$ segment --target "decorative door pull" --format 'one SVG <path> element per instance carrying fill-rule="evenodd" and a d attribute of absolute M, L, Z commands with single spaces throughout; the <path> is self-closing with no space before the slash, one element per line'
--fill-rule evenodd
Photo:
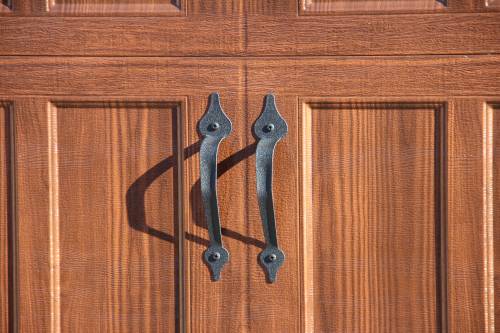
<path fill-rule="evenodd" d="M 268 94 L 265 98 L 265 106 L 263 111 L 253 126 L 254 133 L 258 139 L 256 151 L 256 170 L 257 192 L 258 200 L 266 245 L 265 249 L 259 254 L 259 259 L 266 272 L 267 278 L 270 283 L 275 281 L 277 272 L 283 263 L 285 258 L 284 252 L 278 246 L 275 216 L 272 189 L 273 164 L 274 150 L 277 143 L 288 131 L 288 127 L 286 122 L 279 113 L 276 107 L 274 95 Z"/>
<path fill-rule="evenodd" d="M 224 265 L 229 259 L 229 252 L 223 247 L 217 193 L 217 155 L 220 142 L 232 132 L 232 126 L 231 121 L 223 111 L 220 104 L 220 98 L 218 93 L 211 93 L 208 110 L 200 120 L 198 126 L 198 130 L 203 137 L 200 149 L 200 180 L 202 197 L 210 242 L 208 247 L 204 253 L 204 259 L 210 268 L 212 278 L 215 282 L 220 279 L 220 273 Z"/>

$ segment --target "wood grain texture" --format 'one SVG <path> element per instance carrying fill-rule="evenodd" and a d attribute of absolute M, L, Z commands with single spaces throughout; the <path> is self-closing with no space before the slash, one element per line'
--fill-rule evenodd
<path fill-rule="evenodd" d="M 493 332 L 493 303 L 490 298 L 492 293 L 491 252 L 488 248 L 488 225 L 493 218 L 489 215 L 490 207 L 484 194 L 486 188 L 493 188 L 487 177 L 487 160 L 485 134 L 487 123 L 484 117 L 484 99 L 458 98 L 443 94 L 443 102 L 448 101 L 447 115 L 443 121 L 442 149 L 439 154 L 443 167 L 440 187 L 442 208 L 441 215 L 443 219 L 441 233 L 436 241 L 440 241 L 441 247 L 435 249 L 441 251 L 442 264 L 436 274 L 441 275 L 442 287 L 441 303 L 435 309 L 435 315 L 441 317 L 441 328 L 450 332 Z M 307 258 L 313 254 L 306 247 L 301 250 L 301 260 L 303 269 L 299 268 L 301 283 L 301 323 L 302 331 L 315 332 L 309 323 L 314 322 L 314 302 L 311 302 L 314 285 L 306 272 L 312 267 Z M 312 95 L 314 88 L 309 89 L 300 85 L 295 92 L 295 84 L 283 87 L 271 84 L 267 86 L 254 87 L 250 100 L 257 99 L 271 89 L 277 91 L 278 101 L 282 100 L 280 112 L 300 108 L 296 103 L 301 89 Z M 299 141 L 294 135 L 303 119 L 293 112 L 285 115 L 290 127 L 289 139 L 299 147 Z M 348 99 L 357 105 L 373 102 L 375 97 L 358 97 Z M 403 103 L 412 99 L 408 97 L 393 97 L 386 102 Z M 294 164 L 295 148 L 284 152 L 290 160 L 290 164 Z M 293 183 L 294 169 L 290 168 L 287 174 L 288 186 Z M 317 97 L 306 99 L 310 101 L 338 100 L 338 98 Z M 297 69 L 289 66 L 284 71 L 275 73 L 277 77 Z M 428 87 L 416 93 L 432 95 L 432 90 Z M 277 198 L 289 192 L 285 185 L 282 191 L 278 190 Z M 372 91 L 356 92 L 362 96 L 374 96 Z M 249 73 L 250 85 L 257 70 L 253 69 Z M 278 211 L 281 215 L 293 206 L 288 200 L 284 212 Z M 315 86 L 322 94 L 324 82 Z M 301 234 L 302 242 L 307 241 L 307 234 Z M 399 86 L 405 92 L 406 83 Z M 322 124 L 330 129 L 330 123 Z M 317 74 L 317 79 L 324 77 Z M 291 185 L 290 192 L 295 189 Z M 352 295 L 347 299 L 352 300 Z"/>
<path fill-rule="evenodd" d="M 326 16 L 316 17 L 289 15 L 250 15 L 246 17 L 229 13 L 217 15 L 192 15 L 166 18 L 150 17 L 133 18 L 129 17 L 95 18 L 74 17 L 70 18 L 38 17 L 0 17 L 0 55 L 45 55 L 152 56 L 258 56 L 275 55 L 284 56 L 307 55 L 375 55 L 430 54 L 465 54 L 500 53 L 500 13 L 413 15 L 354 15 L 330 17 Z M 227 11 L 238 11 L 234 7 Z"/>
<path fill-rule="evenodd" d="M 166 94 L 173 96 L 183 96 L 187 90 L 193 94 L 208 94 L 230 85 L 238 90 L 243 88 L 233 85 L 242 82 L 245 63 L 247 68 L 248 92 L 262 94 L 272 90 L 278 94 L 290 94 L 306 96 L 327 96 L 334 92 L 338 96 L 377 96 L 383 92 L 383 96 L 444 96 L 497 95 L 500 88 L 500 81 L 490 79 L 500 76 L 500 57 L 493 55 L 483 56 L 466 56 L 378 57 L 257 59 L 228 59 L 206 58 L 201 59 L 179 58 L 90 58 L 68 57 L 54 59 L 50 57 L 0 57 L 0 94 L 9 95 L 130 95 L 159 96 Z"/>
<path fill-rule="evenodd" d="M 9 17 L 0 18 L 0 55 L 18 54 L 55 55 L 124 55 L 135 56 L 170 55 L 191 56 L 224 55 L 237 54 L 241 52 L 243 45 L 243 31 L 240 23 L 243 18 L 231 16 L 221 19 L 220 17 L 207 15 L 200 18 L 186 17 L 142 17 L 138 20 L 136 17 L 88 18 Z"/>
<path fill-rule="evenodd" d="M 119 0 L 121 1 L 111 0 L 104 1 L 88 0 L 48 0 L 48 11 L 64 14 L 66 15 L 86 13 L 108 15 L 112 14 L 117 15 L 124 13 L 146 13 L 153 14 L 156 16 L 164 14 L 177 15 L 185 14 L 184 10 L 185 5 L 181 5 L 181 1 L 171 0 L 162 1 L 156 0 L 137 1 L 135 0 Z"/>
<path fill-rule="evenodd" d="M 300 14 L 312 13 L 317 14 L 351 12 L 375 12 L 410 11 L 436 11 L 438 12 L 446 9 L 446 2 L 443 3 L 435 0 L 420 0 L 416 1 L 400 0 L 396 1 L 376 0 L 357 0 L 353 1 L 337 0 L 301 0 Z"/>
<path fill-rule="evenodd" d="M 293 16 L 297 14 L 302 15 L 315 16 L 364 15 L 362 14 L 379 15 L 386 13 L 396 14 L 399 13 L 415 14 L 469 12 L 479 12 L 486 11 L 485 5 L 483 0 L 451 0 L 453 1 L 439 0 L 434 2 L 429 0 L 416 0 L 418 1 L 396 0 L 389 1 L 383 0 L 355 0 L 351 1 L 337 0 L 298 0 L 294 1 L 286 0 L 277 0 L 272 2 L 264 0 L 248 0 L 248 12 L 252 14 L 268 15 L 273 14 Z"/>
<path fill-rule="evenodd" d="M 9 13 L 3 13 L 4 16 L 28 17 L 33 16 L 69 17 L 80 16 L 92 17 L 99 16 L 102 23 L 108 24 L 111 18 L 123 16 L 132 16 L 136 17 L 135 22 L 140 21 L 147 17 L 164 16 L 199 16 L 196 20 L 203 21 L 203 17 L 210 16 L 217 16 L 221 18 L 227 15 L 241 15 L 243 6 L 240 0 L 166 0 L 162 1 L 158 0 L 103 0 L 99 1 L 95 0 L 3 0 L 13 2 L 13 10 Z M 164 24 L 169 24 L 163 20 Z"/>
<path fill-rule="evenodd" d="M 491 191 L 493 190 L 492 177 L 489 177 L 492 153 L 488 153 L 489 140 L 487 127 L 492 125 L 486 116 L 484 100 L 471 98 L 451 101 L 448 106 L 446 167 L 447 172 L 446 193 L 447 238 L 446 259 L 448 308 L 447 312 L 448 332 L 494 332 L 493 321 L 493 303 L 490 299 L 493 287 L 491 264 L 492 260 L 491 236 L 490 232 L 493 208 L 490 203 Z"/>
<path fill-rule="evenodd" d="M 248 59 L 248 90 L 253 93 L 271 91 L 280 94 L 314 97 L 319 96 L 329 96 L 334 92 L 336 96 L 444 96 L 497 95 L 500 88 L 500 82 L 490 79 L 500 76 L 500 57 L 494 56 L 462 56 L 383 57 L 352 57 L 330 58 L 317 57 L 309 58 L 290 58 Z"/>
<path fill-rule="evenodd" d="M 122 82 L 132 89 L 141 87 L 147 90 L 155 76 L 153 68 L 161 69 L 156 82 L 163 82 L 160 90 L 152 89 L 138 97 L 137 92 L 128 95 L 119 88 L 120 94 L 112 96 L 105 90 L 110 81 L 98 79 L 71 97 L 61 91 L 59 97 L 16 97 L 16 141 L 20 143 L 16 156 L 18 191 L 17 205 L 20 229 L 19 300 L 20 331 L 75 331 L 91 329 L 98 332 L 119 331 L 149 332 L 158 331 L 182 331 L 185 324 L 189 327 L 207 326 L 204 318 L 213 315 L 211 311 L 222 311 L 217 307 L 202 306 L 204 316 L 184 314 L 184 293 L 186 298 L 186 309 L 190 309 L 188 295 L 200 293 L 207 297 L 206 290 L 193 283 L 176 287 L 175 296 L 171 294 L 176 273 L 174 263 L 186 266 L 186 272 L 196 271 L 200 274 L 194 280 L 210 279 L 208 272 L 199 255 L 185 261 L 183 253 L 172 253 L 173 242 L 182 236 L 173 233 L 173 216 L 178 203 L 177 214 L 187 227 L 194 228 L 200 221 L 188 220 L 188 209 L 177 196 L 198 202 L 195 207 L 201 211 L 196 189 L 186 188 L 183 173 L 173 175 L 175 156 L 196 154 L 196 150 L 180 143 L 174 157 L 171 144 L 173 132 L 182 134 L 186 125 L 174 123 L 169 102 L 182 101 L 190 126 L 198 121 L 198 116 L 205 108 L 209 93 L 217 89 L 224 99 L 224 108 L 233 114 L 240 113 L 243 87 L 239 62 L 207 61 L 179 65 L 175 60 L 169 63 L 133 67 L 145 70 L 143 78 L 150 82 L 144 87 L 136 74 Z M 187 254 L 192 247 L 202 251 L 208 235 L 202 224 L 196 238 L 192 233 L 185 234 Z M 242 293 L 237 287 L 226 284 L 219 296 L 227 306 L 232 304 L 230 297 Z M 59 252 L 50 247 L 54 234 L 58 234 Z M 88 69 L 98 73 L 94 59 L 89 59 Z M 135 225 L 141 222 L 141 213 L 146 219 L 148 226 Z M 57 192 L 58 201 L 47 194 L 52 187 L 53 194 Z M 118 63 L 107 68 L 122 68 L 122 58 Z M 186 137 L 197 137 L 194 127 Z M 245 220 L 237 220 L 240 226 L 246 226 Z M 53 93 L 59 89 L 50 83 Z M 57 142 L 57 150 L 48 142 Z M 245 262 L 244 266 L 253 266 L 253 262 Z M 232 144 L 240 142 L 236 135 Z M 87 73 L 84 80 L 93 79 Z M 113 80 L 122 80 L 118 74 Z M 146 196 L 141 194 L 146 186 Z M 96 319 L 87 324 L 88 318 Z M 173 188 L 174 179 L 178 187 Z"/>
<path fill-rule="evenodd" d="M 276 174 L 275 182 L 277 217 L 280 243 L 288 258 L 278 274 L 278 283 L 272 284 L 266 283 L 264 271 L 258 264 L 258 255 L 264 247 L 264 239 L 256 196 L 255 171 L 255 152 L 256 144 L 251 131 L 252 124 L 261 112 L 263 103 L 263 95 L 248 97 L 242 91 L 237 94 L 228 89 L 221 91 L 221 105 L 233 123 L 233 133 L 221 143 L 218 161 L 218 189 L 223 241 L 230 254 L 230 259 L 221 274 L 221 280 L 214 283 L 210 279 L 208 268 L 200 261 L 208 239 L 199 190 L 199 138 L 196 132 L 196 126 L 206 107 L 206 96 L 191 98 L 191 112 L 187 122 L 186 140 L 189 144 L 186 149 L 193 152 L 186 154 L 187 205 L 186 234 L 187 239 L 186 256 L 189 260 L 186 271 L 186 284 L 192 286 L 186 295 L 187 327 L 189 332 L 298 332 L 300 328 L 300 278 L 296 243 L 299 235 L 297 227 L 298 207 L 293 202 L 297 192 L 296 182 L 297 176 L 293 171 L 297 156 L 287 156 L 286 151 L 293 151 L 296 134 L 289 136 L 278 144 L 275 158 Z M 296 109 L 278 100 L 278 106 L 286 117 L 292 119 Z"/>
<path fill-rule="evenodd" d="M 270 16 L 256 16 L 248 20 L 247 53 L 254 55 L 308 55 L 312 56 L 325 55 L 390 55 L 413 54 L 459 54 L 496 53 L 500 52 L 500 42 L 498 38 L 500 31 L 500 20 L 497 14 L 464 14 L 406 15 L 369 15 L 304 17 L 284 15 Z"/>
<path fill-rule="evenodd" d="M 21 58 L 0 58 L 0 94 L 27 95 L 65 95 L 84 96 L 88 95 L 143 96 L 184 96 L 188 93 L 206 96 L 211 92 L 221 90 L 225 87 L 232 87 L 236 92 L 244 88 L 237 85 L 242 82 L 242 62 L 238 60 L 229 61 L 222 59 L 203 58 L 199 59 L 169 58 L 76 58 L 72 57 L 62 58 L 43 57 Z"/>
<path fill-rule="evenodd" d="M 500 325 L 500 214 L 499 210 L 500 204 L 500 187 L 496 185 L 500 183 L 500 102 L 492 102 L 488 104 L 486 112 L 490 112 L 491 126 L 492 152 L 492 186 L 493 202 L 493 220 L 491 221 L 493 225 L 493 237 L 494 243 L 493 247 L 494 267 L 494 311 L 495 315 L 494 320 L 496 326 Z"/>
<path fill-rule="evenodd" d="M 306 103 L 302 111 L 301 146 L 303 181 L 311 187 L 303 190 L 303 219 L 305 236 L 304 247 L 309 256 L 305 257 L 310 268 L 306 275 L 312 287 L 310 291 L 311 322 L 305 323 L 311 332 L 432 332 L 441 329 L 441 259 L 440 255 L 442 218 L 440 211 L 441 163 L 440 159 L 442 130 L 440 125 L 445 109 L 443 104 L 357 102 L 333 103 L 319 99 L 312 103 Z"/>
<path fill-rule="evenodd" d="M 12 225 L 13 219 L 11 206 L 12 202 L 12 188 L 11 186 L 12 166 L 11 154 L 12 150 L 12 129 L 11 125 L 12 111 L 12 104 L 8 102 L 0 102 L 0 256 L 1 260 L 0 269 L 0 331 L 7 332 L 11 329 L 11 319 L 13 314 L 12 301 L 13 286 L 12 282 L 12 272 L 14 261 L 12 254 Z"/>
<path fill-rule="evenodd" d="M 16 116 L 17 168 L 22 170 L 17 176 L 20 272 L 20 290 L 19 323 L 21 331 L 41 330 L 55 332 L 65 331 L 80 332 L 94 331 L 103 332 L 174 331 L 180 324 L 180 287 L 178 279 L 180 261 L 179 247 L 182 237 L 179 231 L 181 213 L 178 209 L 181 180 L 178 176 L 180 143 L 178 138 L 180 103 L 175 101 L 141 102 L 70 102 L 56 102 L 47 107 L 48 103 L 39 99 L 22 102 Z"/>

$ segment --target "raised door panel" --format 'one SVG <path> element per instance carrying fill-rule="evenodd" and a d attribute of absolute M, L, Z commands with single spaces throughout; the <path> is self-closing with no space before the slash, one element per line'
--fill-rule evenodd
<path fill-rule="evenodd" d="M 58 13 L 70 15 L 73 14 L 83 14 L 87 13 L 98 14 L 118 15 L 124 13 L 140 13 L 160 15 L 170 14 L 171 15 L 180 15 L 184 13 L 185 4 L 178 0 L 165 0 L 161 1 L 155 0 L 147 0 L 143 1 L 131 0 L 122 0 L 118 1 L 114 0 L 109 0 L 105 1 L 99 0 L 48 0 L 47 5 L 47 11 L 54 13 Z"/>
<path fill-rule="evenodd" d="M 309 13 L 322 14 L 328 13 L 330 14 L 346 12 L 388 12 L 405 10 L 410 11 L 424 10 L 431 11 L 438 11 L 445 9 L 447 5 L 446 1 L 428 0 L 401 0 L 395 1 L 373 0 L 300 0 L 300 12 L 303 14 L 311 14 Z"/>
<path fill-rule="evenodd" d="M 442 139 L 442 121 L 446 109 L 444 104 L 422 103 L 333 102 L 323 99 L 315 102 L 304 102 L 301 119 L 302 193 L 302 225 L 306 267 L 304 284 L 307 296 L 306 325 L 312 331 L 347 332 L 401 332 L 428 332 L 441 330 L 441 238 L 444 220 L 441 213 Z"/>
<path fill-rule="evenodd" d="M 125 332 L 175 330 L 179 325 L 180 268 L 182 257 L 179 252 L 181 242 L 179 201 L 180 185 L 179 171 L 180 123 L 183 101 L 73 101 L 69 100 L 46 103 L 39 100 L 18 103 L 15 111 L 16 141 L 16 205 L 17 209 L 19 309 L 18 323 L 20 330 L 68 331 Z"/>
<path fill-rule="evenodd" d="M 0 54 L 5 55 L 50 55 L 133 56 L 187 56 L 232 55 L 241 53 L 244 45 L 244 31 L 243 6 L 241 0 L 210 0 L 206 1 L 194 0 L 13 0 L 12 3 L 0 3 Z"/>

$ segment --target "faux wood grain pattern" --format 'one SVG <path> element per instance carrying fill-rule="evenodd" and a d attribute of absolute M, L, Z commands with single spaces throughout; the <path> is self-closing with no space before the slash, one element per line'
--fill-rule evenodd
<path fill-rule="evenodd" d="M 433 13 L 474 12 L 485 11 L 484 0 L 461 0 L 443 1 L 439 0 L 435 3 L 427 0 L 408 1 L 402 0 L 391 1 L 379 0 L 355 0 L 351 1 L 337 0 L 298 0 L 294 1 L 286 0 L 277 0 L 272 2 L 264 0 L 249 0 L 248 11 L 253 15 L 283 15 L 294 16 L 298 13 L 300 15 L 324 15 L 329 16 L 336 15 L 378 15 L 386 13 L 420 13 L 418 14 Z"/>
<path fill-rule="evenodd" d="M 491 201 L 493 188 L 491 173 L 492 158 L 491 147 L 491 120 L 487 116 L 484 99 L 471 99 L 452 100 L 448 106 L 446 170 L 447 188 L 446 194 L 447 240 L 447 303 L 448 332 L 494 332 L 493 313 L 493 301 L 491 297 L 493 291 L 492 250 L 492 237 L 491 232 L 493 219 Z"/>
<path fill-rule="evenodd" d="M 357 12 L 380 12 L 403 11 L 403 10 L 414 11 L 418 10 L 437 11 L 442 10 L 446 8 L 446 2 L 443 3 L 435 0 L 426 0 L 410 1 L 406 0 L 392 1 L 378 0 L 374 1 L 370 0 L 355 1 L 343 0 L 300 0 L 301 5 L 300 10 L 301 13 L 316 13 Z"/>
<path fill-rule="evenodd" d="M 51 57 L 13 58 L 0 58 L 0 94 L 27 95 L 63 95 L 86 96 L 90 95 L 141 96 L 185 96 L 186 93 L 207 96 L 211 92 L 231 87 L 235 92 L 244 88 L 237 85 L 242 82 L 241 76 L 243 72 L 242 62 L 238 60 L 228 61 L 224 59 L 204 58 L 200 59 L 168 58 L 75 58 L 71 57 L 55 59 Z"/>
<path fill-rule="evenodd" d="M 491 221 L 493 225 L 493 239 L 494 243 L 493 247 L 494 267 L 494 314 L 495 312 L 494 321 L 496 326 L 500 324 L 500 214 L 498 210 L 500 206 L 500 187 L 496 185 L 500 183 L 500 103 L 490 102 L 487 107 L 487 111 L 490 115 L 491 123 L 492 155 L 492 180 L 493 188 L 491 189 L 493 197 L 493 220 Z"/>
<path fill-rule="evenodd" d="M 153 0 L 140 1 L 132 0 L 109 0 L 105 1 L 87 0 L 48 0 L 48 11 L 62 13 L 66 15 L 71 14 L 87 13 L 98 14 L 105 14 L 136 13 L 148 13 L 156 15 L 166 14 L 177 15 L 182 15 L 184 11 L 180 11 L 185 5 L 181 5 L 181 0 L 169 0 L 165 1 Z"/>
<path fill-rule="evenodd" d="M 269 16 L 256 16 L 248 22 L 247 50 L 250 55 L 308 55 L 312 56 L 325 55 L 391 55 L 414 54 L 459 54 L 496 53 L 500 52 L 500 42 L 498 38 L 500 31 L 500 20 L 497 14 L 464 14 L 406 15 L 369 15 L 305 17 L 285 15 Z M 443 31 L 449 32 L 443 35 Z"/>
<path fill-rule="evenodd" d="M 41 100 L 24 101 L 16 118 L 16 136 L 18 140 L 17 165 L 22 171 L 17 175 L 20 264 L 20 327 L 24 332 L 33 330 L 85 332 L 89 330 L 101 332 L 148 332 L 173 331 L 180 326 L 180 302 L 179 267 L 182 257 L 179 253 L 180 231 L 179 193 L 182 180 L 179 176 L 179 154 L 180 104 L 176 101 L 152 102 L 70 102 L 55 102 L 49 106 Z"/>
<path fill-rule="evenodd" d="M 441 142 L 442 129 L 440 124 L 445 108 L 440 104 L 389 103 L 365 103 L 353 102 L 329 104 L 325 100 L 305 105 L 302 116 L 302 176 L 311 188 L 303 189 L 304 211 L 305 247 L 309 247 L 307 260 L 310 267 L 307 278 L 311 280 L 311 323 L 306 323 L 311 332 L 429 332 L 441 330 L 441 275 L 440 238 L 442 219 L 440 212 Z"/>
<path fill-rule="evenodd" d="M 259 95 L 271 91 L 281 95 L 328 96 L 333 91 L 339 96 L 375 96 L 381 94 L 381 86 L 385 96 L 444 96 L 497 95 L 500 88 L 500 81 L 490 79 L 500 76 L 500 57 L 493 55 L 484 56 L 384 57 L 317 58 L 251 59 L 241 60 L 237 59 L 131 58 L 90 58 L 68 57 L 54 59 L 50 57 L 0 57 L 0 95 L 108 95 L 183 96 L 187 88 L 190 93 L 207 95 L 230 85 L 236 90 L 243 89 L 235 84 L 241 83 L 246 64 L 248 91 Z"/>
<path fill-rule="evenodd" d="M 133 16 L 142 21 L 144 17 L 165 16 L 198 16 L 196 20 L 202 23 L 204 17 L 219 17 L 219 19 L 228 15 L 241 14 L 243 6 L 240 0 L 167 0 L 163 1 L 155 0 L 104 0 L 100 1 L 94 0 L 3 0 L 13 2 L 13 10 L 7 15 L 11 16 L 22 17 L 35 15 L 38 16 L 66 17 L 71 16 L 85 16 L 90 17 L 101 16 L 100 22 L 107 25 L 113 18 L 123 16 Z M 168 26 L 170 22 L 162 20 L 164 27 Z M 142 32 L 148 32 L 148 30 Z"/>
<path fill-rule="evenodd" d="M 14 259 L 12 255 L 12 225 L 13 219 L 11 206 L 12 202 L 12 189 L 11 185 L 12 167 L 11 155 L 12 149 L 12 129 L 11 125 L 12 111 L 12 107 L 11 103 L 5 102 L 0 102 L 0 258 L 2 258 L 0 266 L 0 331 L 4 332 L 8 332 L 11 325 L 10 319 L 13 313 L 12 302 L 13 285 L 12 274 Z"/>
<path fill-rule="evenodd" d="M 0 25 L 0 55 L 145 56 L 247 56 L 344 55 L 465 54 L 499 53 L 500 13 L 464 14 L 406 15 L 359 15 L 310 17 L 293 15 L 251 15 L 247 17 L 236 15 L 238 8 L 230 7 L 227 14 L 190 15 L 188 10 L 188 17 L 140 17 L 87 18 L 15 17 L 2 17 Z"/>
<path fill-rule="evenodd" d="M 229 89 L 221 91 L 221 105 L 233 123 L 233 133 L 220 145 L 218 172 L 218 188 L 223 240 L 225 246 L 230 253 L 230 259 L 222 272 L 220 281 L 212 282 L 207 266 L 201 263 L 202 253 L 206 248 L 208 239 L 199 190 L 199 138 L 196 132 L 196 125 L 206 108 L 207 96 L 192 98 L 186 133 L 187 137 L 186 159 L 187 201 L 186 236 L 188 240 L 186 247 L 187 266 L 186 273 L 186 285 L 192 286 L 186 296 L 187 332 L 300 332 L 300 279 L 297 242 L 299 234 L 298 225 L 298 206 L 294 203 L 297 192 L 297 175 L 292 171 L 298 158 L 286 153 L 294 150 L 297 135 L 291 133 L 278 144 L 275 157 L 275 193 L 279 242 L 288 257 L 278 275 L 278 282 L 274 284 L 266 283 L 264 271 L 258 264 L 258 255 L 264 246 L 264 239 L 255 190 L 255 140 L 251 132 L 252 124 L 261 112 L 263 104 L 263 95 L 249 97 L 242 92 L 236 94 Z M 277 105 L 287 119 L 294 119 L 295 107 L 278 98 Z M 292 120 L 290 128 L 297 128 Z"/>
<path fill-rule="evenodd" d="M 206 15 L 201 18 L 187 17 L 124 17 L 116 17 L 103 19 L 102 17 L 86 18 L 76 17 L 72 18 L 22 17 L 0 17 L 0 55 L 19 55 L 23 54 L 48 55 L 97 55 L 101 56 L 112 55 L 146 56 L 161 55 L 199 56 L 239 54 L 243 47 L 242 17 L 229 16 L 224 18 L 214 15 Z"/>
<path fill-rule="evenodd" d="M 500 76 L 500 57 L 494 56 L 470 56 L 444 57 L 440 56 L 424 57 L 361 57 L 327 58 L 318 57 L 308 58 L 252 59 L 248 60 L 248 90 L 253 93 L 262 93 L 270 90 L 278 94 L 305 96 L 328 96 L 335 92 L 335 96 L 446 96 L 497 95 L 500 88 L 500 82 L 491 78 Z"/>

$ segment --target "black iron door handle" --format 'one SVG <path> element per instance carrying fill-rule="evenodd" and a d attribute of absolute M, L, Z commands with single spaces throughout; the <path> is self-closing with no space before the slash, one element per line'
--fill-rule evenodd
<path fill-rule="evenodd" d="M 272 283 L 275 281 L 277 272 L 283 263 L 285 258 L 283 251 L 278 246 L 275 216 L 272 189 L 273 164 L 274 150 L 277 143 L 288 132 L 288 127 L 286 122 L 281 116 L 277 110 L 275 103 L 275 98 L 271 93 L 265 96 L 265 106 L 263 111 L 255 123 L 253 129 L 254 133 L 258 139 L 256 151 L 256 169 L 257 193 L 265 240 L 266 242 L 266 248 L 259 254 L 259 259 L 266 272 L 268 281 Z"/>
<path fill-rule="evenodd" d="M 224 265 L 229 259 L 229 252 L 223 247 L 222 240 L 217 193 L 217 155 L 220 142 L 232 132 L 232 123 L 221 108 L 219 95 L 216 93 L 211 93 L 208 110 L 200 120 L 198 126 L 198 130 L 203 137 L 200 149 L 200 177 L 201 191 L 210 242 L 208 247 L 204 254 L 204 259 L 210 268 L 213 281 L 220 280 L 220 273 Z"/>

